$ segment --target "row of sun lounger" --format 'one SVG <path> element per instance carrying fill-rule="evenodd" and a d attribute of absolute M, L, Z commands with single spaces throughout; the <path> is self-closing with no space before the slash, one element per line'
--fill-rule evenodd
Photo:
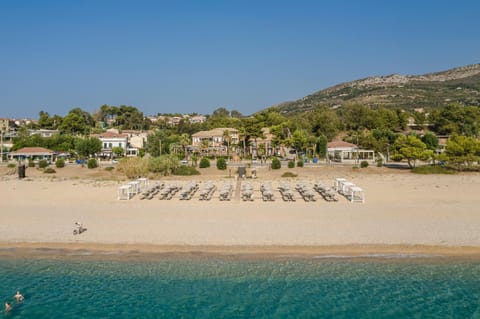
<path fill-rule="evenodd" d="M 318 182 L 314 184 L 314 190 L 315 190 L 321 195 L 323 199 L 330 202 L 337 201 L 335 190 L 328 186 L 323 182 Z"/>
<path fill-rule="evenodd" d="M 210 200 L 212 197 L 216 189 L 216 185 L 212 183 L 214 182 L 209 181 L 205 183 L 200 190 L 199 194 L 200 200 Z"/>
<path fill-rule="evenodd" d="M 162 200 L 171 200 L 173 197 L 181 188 L 175 184 L 167 184 L 169 185 L 165 185 L 164 188 L 161 189 L 159 193 L 159 199 Z"/>
<path fill-rule="evenodd" d="M 305 201 L 307 202 L 316 201 L 312 187 L 309 184 L 302 182 L 301 183 L 297 183 L 295 188 L 300 194 L 304 200 Z"/>
<path fill-rule="evenodd" d="M 253 201 L 254 199 L 253 197 L 254 191 L 253 187 L 250 182 L 246 182 L 242 184 L 241 191 L 241 197 L 243 201 Z"/>
<path fill-rule="evenodd" d="M 262 183 L 260 190 L 262 194 L 262 197 L 263 201 L 274 201 L 274 194 L 273 189 L 271 183 Z"/>
<path fill-rule="evenodd" d="M 142 192 L 140 198 L 142 200 L 146 199 L 150 200 L 151 199 L 164 187 L 164 183 L 154 183 L 156 184 L 152 185 Z"/>
<path fill-rule="evenodd" d="M 141 200 L 147 199 L 150 200 L 155 197 L 161 200 L 171 200 L 178 192 L 180 200 L 191 200 L 198 191 L 198 200 L 211 200 L 215 192 L 218 192 L 218 197 L 220 201 L 230 201 L 233 193 L 234 187 L 232 182 L 226 181 L 218 190 L 215 183 L 210 181 L 199 183 L 195 181 L 189 182 L 182 187 L 175 184 L 166 184 L 161 181 L 149 186 L 147 181 L 141 181 L 139 180 L 128 183 L 119 187 L 119 195 L 118 199 L 130 199 L 137 193 Z M 285 181 L 281 181 L 278 189 L 283 200 L 287 201 L 296 202 L 297 191 L 305 202 L 315 202 L 317 192 L 326 201 L 331 202 L 338 201 L 336 194 L 342 195 L 350 201 L 364 202 L 363 190 L 352 183 L 343 179 L 337 178 L 333 187 L 328 186 L 325 182 L 319 181 L 312 185 L 306 182 L 298 182 L 293 191 L 289 182 Z M 238 193 L 243 201 L 254 201 L 255 187 L 251 182 L 243 182 Z M 264 182 L 260 184 L 260 192 L 263 201 L 274 201 L 274 190 L 271 182 Z"/>
<path fill-rule="evenodd" d="M 219 192 L 219 197 L 220 201 L 229 201 L 231 200 L 231 196 L 233 192 L 233 184 L 229 182 L 225 182 Z"/>
<path fill-rule="evenodd" d="M 284 201 L 295 201 L 294 195 L 291 189 L 289 184 L 285 182 L 282 182 L 278 188 Z"/>
<path fill-rule="evenodd" d="M 191 181 L 193 182 L 190 182 L 182 188 L 180 195 L 180 199 L 183 200 L 190 200 L 198 189 L 199 189 L 199 184 L 195 181 Z"/>

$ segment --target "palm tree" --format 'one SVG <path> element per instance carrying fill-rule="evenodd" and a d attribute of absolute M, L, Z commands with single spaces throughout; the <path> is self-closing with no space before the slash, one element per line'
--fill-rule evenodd
<path fill-rule="evenodd" d="M 190 145 L 190 137 L 187 133 L 183 133 L 180 137 L 180 143 L 182 146 L 184 153 L 184 155 L 187 159 L 187 146 Z"/>
<path fill-rule="evenodd" d="M 227 158 L 229 158 L 229 152 L 231 140 L 232 138 L 230 134 L 230 131 L 228 129 L 223 131 L 223 134 L 222 138 L 225 144 L 226 142 L 227 146 Z"/>

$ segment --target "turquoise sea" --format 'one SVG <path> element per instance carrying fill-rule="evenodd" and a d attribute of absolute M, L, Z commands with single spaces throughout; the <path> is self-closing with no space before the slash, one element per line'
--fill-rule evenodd
<path fill-rule="evenodd" d="M 107 256 L 20 258 L 0 257 L 0 298 L 10 302 L 18 288 L 26 298 L 22 304 L 13 303 L 14 309 L 9 313 L 1 312 L 0 318 L 366 318 L 480 318 L 480 261 L 476 260 L 403 256 L 382 256 L 363 258 L 317 257 L 319 258 L 281 257 L 262 258 L 195 255 L 162 255 L 118 257 Z"/>

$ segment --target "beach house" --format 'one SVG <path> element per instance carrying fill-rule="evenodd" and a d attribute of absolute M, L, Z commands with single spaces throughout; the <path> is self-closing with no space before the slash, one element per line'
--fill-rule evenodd
<path fill-rule="evenodd" d="M 371 161 L 375 161 L 375 152 L 372 150 L 360 149 L 357 145 L 343 141 L 334 141 L 327 143 L 327 155 L 329 160 L 334 162 L 355 161 L 362 160 Z"/>

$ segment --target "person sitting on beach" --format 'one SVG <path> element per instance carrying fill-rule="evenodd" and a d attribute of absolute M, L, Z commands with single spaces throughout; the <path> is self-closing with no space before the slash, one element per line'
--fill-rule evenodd
<path fill-rule="evenodd" d="M 17 302 L 22 302 L 24 299 L 23 295 L 19 292 L 21 291 L 17 291 L 15 296 L 13 297 L 15 298 Z"/>
<path fill-rule="evenodd" d="M 12 307 L 10 303 L 8 302 L 6 302 L 5 305 L 5 312 L 8 312 L 12 310 Z"/>

